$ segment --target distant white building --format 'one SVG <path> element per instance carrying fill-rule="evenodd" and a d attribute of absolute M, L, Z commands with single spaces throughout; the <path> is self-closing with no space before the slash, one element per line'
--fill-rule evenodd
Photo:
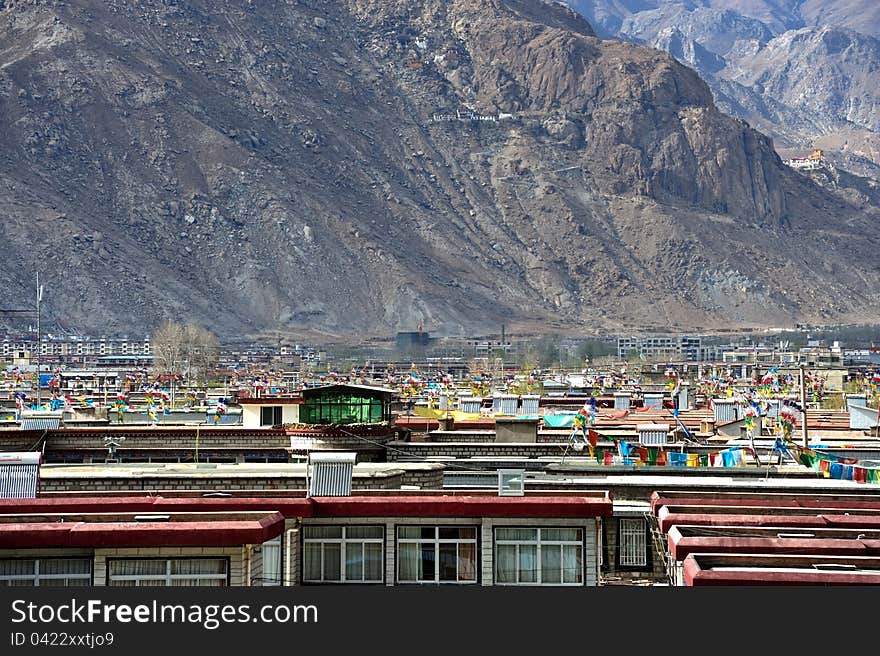
<path fill-rule="evenodd" d="M 703 347 L 701 338 L 689 336 L 647 336 L 643 337 L 622 337 L 618 339 L 617 358 L 625 359 L 635 352 L 644 360 L 657 359 L 672 359 L 694 361 L 700 361 L 716 359 L 714 348 Z"/>
<path fill-rule="evenodd" d="M 808 157 L 802 158 L 793 158 L 784 161 L 786 165 L 797 170 L 817 170 L 829 167 L 825 158 L 822 150 L 815 150 Z"/>

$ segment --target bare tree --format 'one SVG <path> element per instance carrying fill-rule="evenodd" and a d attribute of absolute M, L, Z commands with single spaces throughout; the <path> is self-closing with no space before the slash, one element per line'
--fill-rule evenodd
<path fill-rule="evenodd" d="M 190 323 L 183 330 L 183 354 L 189 364 L 189 374 L 203 385 L 207 383 L 208 374 L 215 364 L 219 347 L 219 341 L 215 334 L 201 326 Z"/>
<path fill-rule="evenodd" d="M 180 324 L 167 320 L 159 327 L 153 335 L 151 342 L 151 349 L 154 356 L 153 365 L 157 373 L 174 373 L 178 371 L 178 366 L 180 362 L 184 344 L 184 328 Z"/>

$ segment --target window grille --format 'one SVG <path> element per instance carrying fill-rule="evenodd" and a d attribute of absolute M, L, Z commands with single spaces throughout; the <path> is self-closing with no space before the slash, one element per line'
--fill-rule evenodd
<path fill-rule="evenodd" d="M 646 525 L 644 520 L 640 518 L 619 518 L 619 536 L 618 553 L 620 566 L 643 567 L 647 565 L 647 552 Z"/>

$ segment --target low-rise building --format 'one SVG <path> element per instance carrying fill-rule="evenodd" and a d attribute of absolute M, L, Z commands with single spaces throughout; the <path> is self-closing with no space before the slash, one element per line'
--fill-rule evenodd
<path fill-rule="evenodd" d="M 612 503 L 607 494 L 501 496 L 486 494 L 399 494 L 338 497 L 195 498 L 191 497 L 62 497 L 0 501 L 0 582 L 21 585 L 217 585 L 310 585 L 333 584 L 376 585 L 527 585 L 596 586 L 599 579 L 599 540 L 603 518 L 611 515 Z"/>

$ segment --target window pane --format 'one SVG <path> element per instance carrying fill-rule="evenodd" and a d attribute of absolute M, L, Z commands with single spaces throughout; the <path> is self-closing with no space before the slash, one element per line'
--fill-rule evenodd
<path fill-rule="evenodd" d="M 80 574 L 87 575 L 91 573 L 91 560 L 87 559 L 40 559 L 40 573 L 41 577 L 45 575 L 74 574 Z"/>
<path fill-rule="evenodd" d="M 514 541 L 536 541 L 538 532 L 537 529 L 519 528 L 498 528 L 496 531 L 496 540 Z"/>
<path fill-rule="evenodd" d="M 163 578 L 159 579 L 149 579 L 127 580 L 111 580 L 109 583 L 110 586 L 130 587 L 134 586 L 143 587 L 147 586 L 156 587 L 165 587 L 167 584 L 167 580 Z"/>
<path fill-rule="evenodd" d="M 457 545 L 453 543 L 439 544 L 440 559 L 439 574 L 440 572 L 439 580 L 444 581 L 458 581 L 458 568 Z"/>
<path fill-rule="evenodd" d="M 135 576 L 156 575 L 165 576 L 167 572 L 167 560 L 109 560 L 109 573 L 112 577 L 113 575 L 128 576 Z"/>
<path fill-rule="evenodd" d="M 8 560 L 0 560 L 0 576 L 23 575 L 29 575 L 33 576 L 35 572 L 35 561 L 31 559 L 10 559 Z"/>
<path fill-rule="evenodd" d="M 263 585 L 281 585 L 281 542 L 272 540 L 274 541 L 264 543 L 262 548 L 263 564 Z"/>
<path fill-rule="evenodd" d="M 399 575 L 399 580 L 410 582 L 419 580 L 420 565 L 420 549 L 418 544 L 410 543 L 400 544 L 398 551 Z"/>
<path fill-rule="evenodd" d="M 541 560 L 542 564 L 541 577 L 541 583 L 548 584 L 561 583 L 561 546 L 554 546 L 542 545 L 541 552 Z"/>
<path fill-rule="evenodd" d="M 342 538 L 342 527 L 338 526 L 306 526 L 304 529 L 304 535 L 305 539 L 323 539 Z"/>
<path fill-rule="evenodd" d="M 446 540 L 452 540 L 459 539 L 460 535 L 460 527 L 439 527 L 438 531 L 439 533 L 439 539 Z"/>
<path fill-rule="evenodd" d="M 563 545 L 563 582 L 568 583 L 583 583 L 583 578 L 582 547 L 579 545 Z"/>
<path fill-rule="evenodd" d="M 384 534 L 384 527 L 380 525 L 381 526 L 351 526 L 346 528 L 346 539 L 365 538 L 382 538 Z"/>
<path fill-rule="evenodd" d="M 417 539 L 421 537 L 422 533 L 422 527 L 418 526 L 400 526 L 398 529 L 400 538 L 409 539 Z M 432 534 L 428 537 L 433 540 L 433 528 L 431 528 Z"/>
<path fill-rule="evenodd" d="M 538 580 L 538 570 L 537 545 L 524 544 L 519 546 L 519 581 L 525 583 L 536 583 Z"/>
<path fill-rule="evenodd" d="M 434 543 L 422 544 L 420 549 L 421 559 L 421 567 L 420 580 L 425 581 L 433 581 L 437 580 L 435 575 L 436 569 L 436 556 Z"/>
<path fill-rule="evenodd" d="M 324 580 L 337 581 L 341 580 L 341 544 L 333 543 L 324 543 Z"/>
<path fill-rule="evenodd" d="M 476 545 L 472 543 L 458 544 L 458 559 L 459 581 L 476 581 Z"/>
<path fill-rule="evenodd" d="M 581 541 L 581 529 L 573 528 L 546 528 L 541 530 L 541 541 Z"/>
<path fill-rule="evenodd" d="M 176 559 L 171 561 L 171 575 L 196 575 L 201 574 L 226 575 L 226 559 Z"/>
<path fill-rule="evenodd" d="M 457 534 L 457 539 L 465 540 L 467 539 L 472 540 L 476 540 L 477 531 L 476 527 L 470 526 L 460 527 L 456 528 Z"/>
<path fill-rule="evenodd" d="M 364 581 L 382 582 L 382 573 L 382 557 L 383 549 L 381 544 L 364 544 Z"/>
<path fill-rule="evenodd" d="M 304 546 L 304 566 L 303 579 L 307 581 L 318 581 L 322 579 L 321 556 L 322 548 L 320 544 L 316 543 L 306 543 Z"/>
<path fill-rule="evenodd" d="M 345 552 L 346 554 L 346 572 L 345 576 L 346 580 L 355 581 L 359 581 L 363 580 L 363 548 L 361 543 L 347 543 Z"/>
<path fill-rule="evenodd" d="M 502 544 L 497 546 L 496 551 L 496 581 L 499 583 L 516 583 L 517 551 L 516 545 L 506 545 Z"/>

